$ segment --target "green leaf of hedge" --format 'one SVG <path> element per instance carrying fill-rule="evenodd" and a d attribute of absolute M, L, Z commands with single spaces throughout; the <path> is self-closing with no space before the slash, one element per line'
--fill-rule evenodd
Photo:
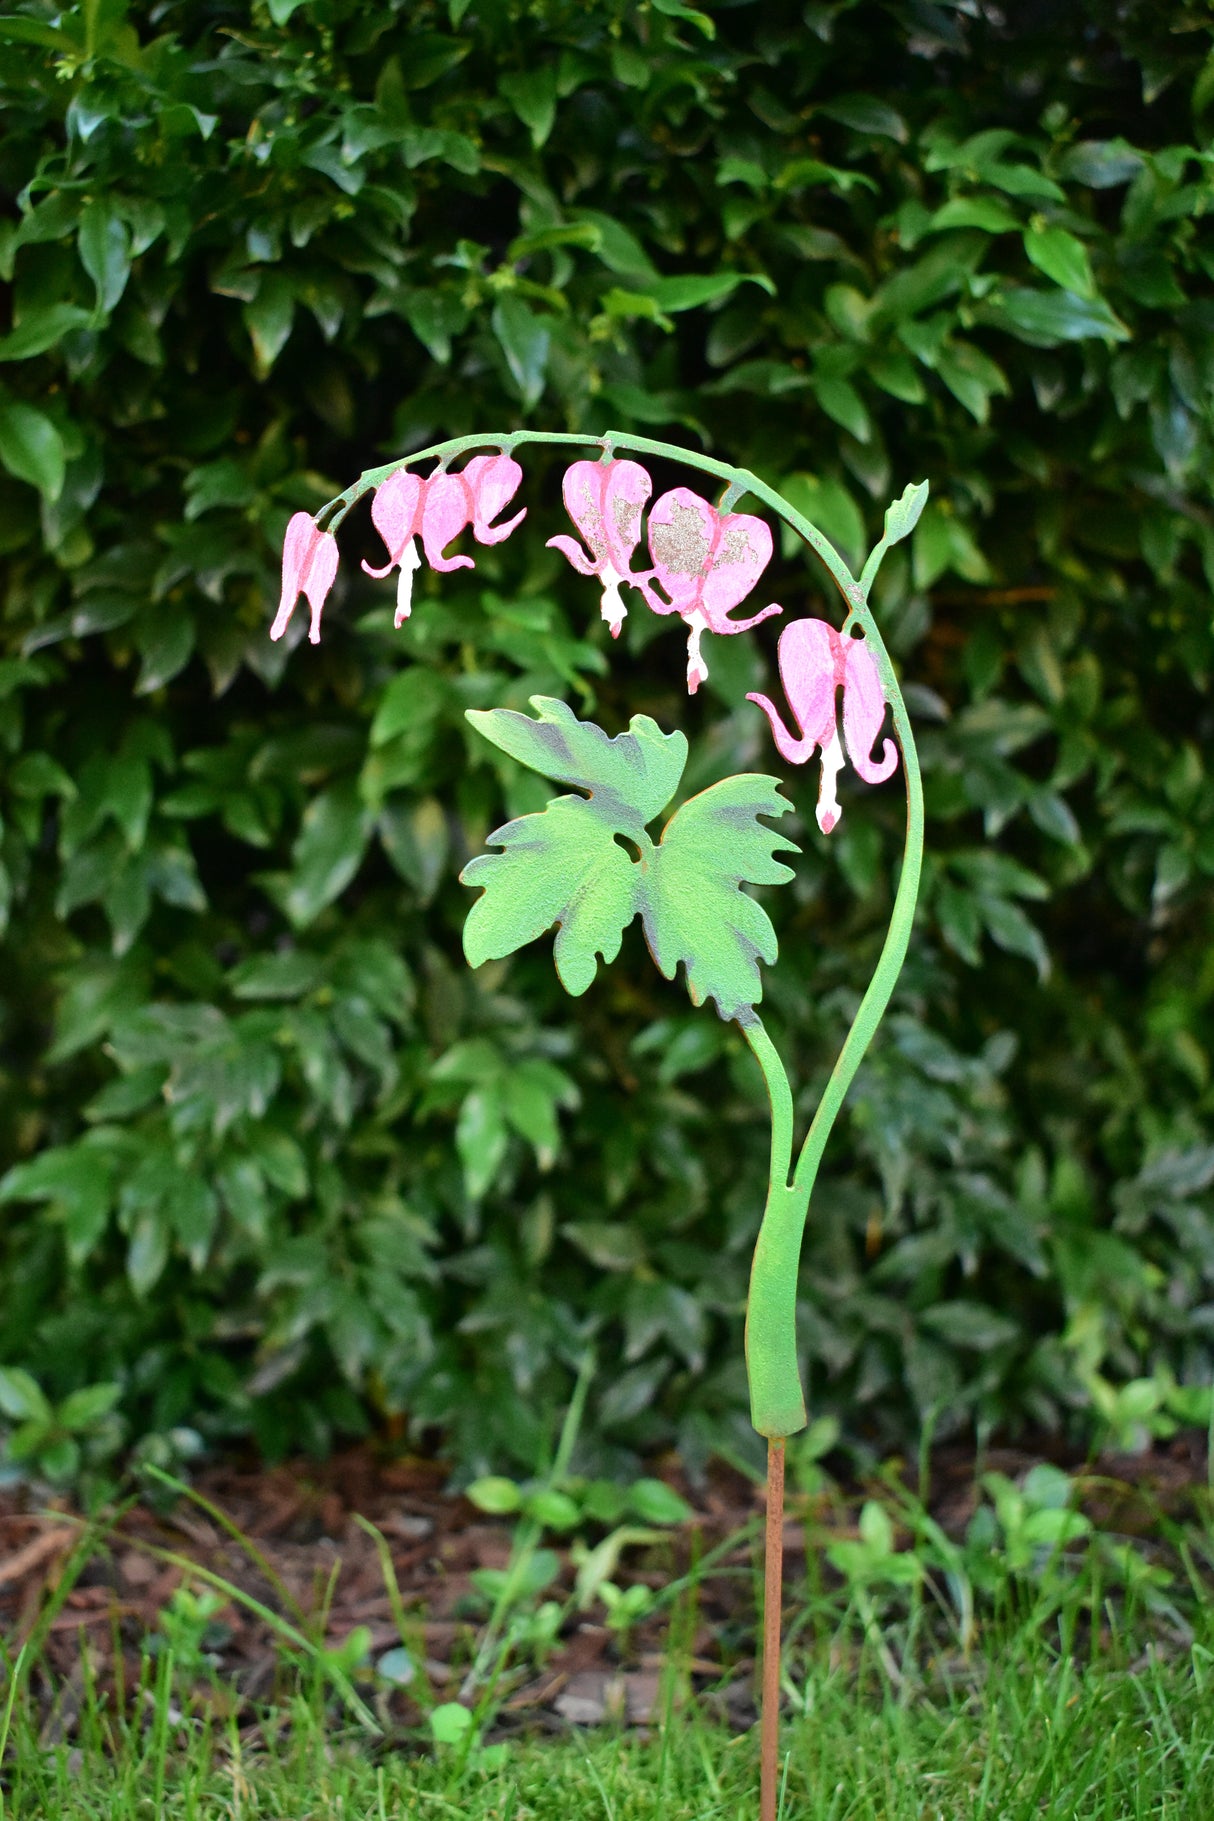
<path fill-rule="evenodd" d="M 95 287 L 98 312 L 108 315 L 121 298 L 130 275 L 129 234 L 125 223 L 108 201 L 94 201 L 86 204 L 81 213 L 78 234 L 78 242 L 81 260 Z"/>
<path fill-rule="evenodd" d="M 555 121 L 557 93 L 555 68 L 551 65 L 543 65 L 534 69 L 504 74 L 498 78 L 498 89 L 530 132 L 532 146 L 538 150 L 547 141 Z"/>
<path fill-rule="evenodd" d="M 49 503 L 57 500 L 63 490 L 66 468 L 66 455 L 63 439 L 57 427 L 47 415 L 33 406 L 18 402 L 0 403 L 0 461 L 10 474 L 33 485 Z"/>
<path fill-rule="evenodd" d="M 1085 299 L 1094 299 L 1096 292 L 1086 246 L 1072 234 L 1055 224 L 1033 223 L 1024 231 L 1023 242 L 1028 259 L 1041 271 L 1065 289 Z"/>
<path fill-rule="evenodd" d="M 1008 329 L 1020 339 L 1038 346 L 1051 347 L 1070 341 L 1100 339 L 1108 342 L 1127 341 L 1131 333 L 1102 299 L 1078 297 L 1068 292 L 1047 292 L 1025 287 L 1009 287 L 992 298 L 982 311 L 985 320 Z"/>
<path fill-rule="evenodd" d="M 537 403 L 543 392 L 552 336 L 545 323 L 518 296 L 508 295 L 499 299 L 492 313 L 492 327 L 524 407 L 528 409 Z"/>
<path fill-rule="evenodd" d="M 73 330 L 86 326 L 91 320 L 89 312 L 75 305 L 64 303 L 55 303 L 30 311 L 9 334 L 0 338 L 0 361 L 18 361 L 34 357 L 54 346 Z"/>

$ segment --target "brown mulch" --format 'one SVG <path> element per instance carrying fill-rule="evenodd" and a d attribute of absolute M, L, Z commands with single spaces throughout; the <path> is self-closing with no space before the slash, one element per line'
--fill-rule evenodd
<path fill-rule="evenodd" d="M 389 1732 L 421 1721 L 417 1687 L 428 1683 L 432 1699 L 457 1699 L 487 1611 L 471 1577 L 477 1570 L 506 1567 L 512 1521 L 487 1518 L 462 1497 L 445 1491 L 446 1467 L 420 1458 L 385 1459 L 374 1447 L 360 1445 L 328 1461 L 267 1468 L 218 1462 L 195 1475 L 195 1490 L 224 1514 L 248 1548 L 191 1501 L 136 1503 L 105 1531 L 46 1630 L 45 1615 L 81 1533 L 81 1518 L 62 1500 L 40 1503 L 26 1490 L 0 1492 L 0 1635 L 11 1653 L 31 1634 L 43 1634 L 32 1683 L 47 1707 L 49 1726 L 62 1737 L 64 1688 L 80 1687 L 83 1659 L 102 1690 L 136 1686 L 145 1641 L 162 1631 L 161 1614 L 184 1581 L 202 1591 L 193 1563 L 298 1624 L 254 1552 L 314 1623 L 328 1598 L 323 1641 L 334 1647 L 358 1627 L 369 1628 L 372 1659 L 401 1644 L 375 1541 L 355 1520 L 368 1519 L 387 1542 L 418 1661 L 418 1682 L 404 1689 L 358 1685 Z M 753 1721 L 755 1592 L 763 1489 L 718 1463 L 693 1487 L 670 1460 L 657 1468 L 692 1504 L 696 1517 L 658 1546 L 627 1552 L 614 1579 L 661 1587 L 719 1545 L 735 1540 L 698 1584 L 681 1615 L 677 1656 L 680 1682 L 736 1727 Z M 502 1723 L 559 1726 L 613 1718 L 644 1725 L 658 1704 L 670 1610 L 635 1628 L 623 1653 L 598 1609 L 571 1619 L 538 1673 L 516 1671 L 506 1693 Z M 1105 1457 L 1083 1470 L 1083 1504 L 1096 1522 L 1125 1536 L 1148 1536 L 1161 1513 L 1185 1517 L 1195 1488 L 1207 1484 L 1204 1438 L 1186 1436 L 1141 1455 Z M 284 1687 L 282 1642 L 256 1613 L 231 1598 L 216 1615 L 212 1699 L 237 1712 L 272 1700 Z M 972 1451 L 946 1447 L 933 1454 L 930 1509 L 949 1534 L 961 1535 L 977 1501 Z M 852 1534 L 861 1486 L 830 1502 L 791 1499 L 786 1529 L 786 1579 L 803 1576 L 807 1518 L 841 1536 Z M 1051 1450 L 988 1449 L 982 1467 L 1019 1477 Z M 548 1536 L 562 1563 L 559 1583 L 545 1597 L 568 1595 L 577 1572 L 568 1548 Z M 1063 1466 L 1083 1466 L 1054 1452 Z"/>

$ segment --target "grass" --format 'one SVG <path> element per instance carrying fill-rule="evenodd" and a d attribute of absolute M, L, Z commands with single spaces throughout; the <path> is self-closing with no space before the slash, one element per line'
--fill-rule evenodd
<path fill-rule="evenodd" d="M 132 1719 L 118 1719 L 84 1695 L 75 1745 L 45 1746 L 18 1705 L 8 1739 L 5 1821 L 44 1816 L 117 1821 L 266 1817 L 307 1821 L 388 1821 L 389 1817 L 459 1815 L 469 1821 L 706 1821 L 756 1813 L 753 1735 L 730 1735 L 694 1709 L 675 1714 L 645 1737 L 606 1730 L 545 1740 L 515 1739 L 492 1768 L 455 1765 L 415 1747 L 384 1749 L 331 1729 L 303 1698 L 266 1720 L 253 1739 L 212 1712 L 182 1713 L 163 1656 L 150 1670 Z M 1037 1642 L 1006 1662 L 987 1659 L 984 1674 L 940 1683 L 930 1694 L 858 1700 L 854 1679 L 819 1663 L 801 1686 L 802 1713 L 784 1724 L 786 1821 L 1155 1821 L 1203 1821 L 1214 1813 L 1214 1650 L 1205 1642 L 1167 1661 L 1152 1655 L 1135 1666 L 1079 1668 Z"/>
<path fill-rule="evenodd" d="M 1214 1528 L 1211 1497 L 1199 1488 L 1185 1524 L 1160 1517 L 1149 1539 L 1101 1534 L 1075 1508 L 1073 1484 L 1055 1469 L 1037 1467 L 1020 1482 L 985 1475 L 986 1498 L 960 1541 L 944 1535 L 921 1502 L 890 1484 L 847 1528 L 815 1527 L 802 1586 L 786 1590 L 782 1821 L 1208 1821 L 1214 1814 Z M 365 1662 L 334 1663 L 331 1653 L 279 1620 L 280 1703 L 254 1710 L 217 1677 L 198 1650 L 208 1609 L 185 1588 L 165 1613 L 133 1687 L 103 1683 L 84 1640 L 73 1673 L 55 1684 L 40 1646 L 98 1532 L 90 1526 L 42 1614 L 0 1688 L 0 1820 L 224 1821 L 388 1821 L 389 1817 L 463 1816 L 468 1821 L 707 1821 L 757 1815 L 757 1733 L 727 1727 L 722 1706 L 686 1672 L 702 1589 L 692 1574 L 669 1613 L 660 1717 L 647 1729 L 557 1726 L 552 1714 L 528 1724 L 500 1708 L 511 1681 L 483 1687 L 459 1744 L 443 1744 L 435 1719 L 453 1708 L 402 1705 Z M 204 1597 L 222 1584 L 214 1575 L 197 1583 Z M 524 1677 L 529 1645 L 514 1646 Z"/>

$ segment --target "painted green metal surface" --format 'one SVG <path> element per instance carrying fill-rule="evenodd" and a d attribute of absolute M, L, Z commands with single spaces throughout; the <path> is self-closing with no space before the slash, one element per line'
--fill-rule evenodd
<path fill-rule="evenodd" d="M 368 472 L 312 519 L 296 514 L 284 547 L 283 594 L 272 636 L 282 636 L 301 592 L 309 600 L 313 641 L 337 564 L 336 531 L 350 508 L 369 493 L 390 560 L 375 576 L 398 570 L 397 625 L 411 610 L 412 575 L 422 560 L 443 571 L 472 561 L 446 552 L 463 530 L 490 544 L 514 532 L 528 510 L 500 519 L 523 479 L 516 452 L 531 443 L 592 451 L 565 474 L 564 501 L 583 542 L 562 535 L 547 540 L 602 588 L 601 612 L 615 636 L 628 609 L 623 587 L 656 614 L 679 616 L 688 630 L 688 691 L 708 675 L 704 639 L 740 633 L 784 611 L 774 603 L 743 620 L 732 617 L 771 557 L 772 538 L 765 521 L 735 508 L 746 497 L 769 509 L 816 552 L 838 587 L 845 609 L 840 627 L 813 618 L 785 622 L 778 651 L 786 705 L 752 695 L 789 763 L 821 760 L 818 824 L 827 837 L 841 815 L 834 780 L 847 763 L 874 785 L 890 775 L 902 757 L 908 832 L 886 943 L 796 1160 L 793 1100 L 786 1069 L 757 1012 L 777 946 L 770 918 L 743 886 L 785 883 L 794 873 L 778 856 L 800 850 L 772 824 L 790 809 L 775 777 L 748 773 L 726 779 L 679 804 L 655 837 L 654 825 L 674 800 L 689 755 L 686 737 L 639 714 L 614 738 L 554 698 L 533 697 L 534 717 L 504 709 L 468 713 L 480 735 L 533 771 L 573 790 L 496 830 L 461 877 L 479 893 L 465 922 L 464 947 L 470 965 L 502 957 L 554 930 L 554 962 L 565 989 L 580 995 L 619 952 L 624 931 L 638 915 L 654 961 L 668 980 L 682 970 L 691 1000 L 737 1022 L 762 1070 L 771 1105 L 770 1185 L 751 1270 L 745 1337 L 752 1422 L 769 1439 L 791 1435 L 807 1423 L 796 1349 L 796 1290 L 801 1242 L 816 1176 L 830 1131 L 892 994 L 909 942 L 923 859 L 923 797 L 913 731 L 896 674 L 868 601 L 885 551 L 912 531 L 927 498 L 927 482 L 911 485 L 886 513 L 884 532 L 857 580 L 823 534 L 758 477 L 708 457 L 642 437 L 523 432 L 458 438 Z M 616 451 L 680 462 L 724 483 L 716 504 L 676 487 L 649 506 L 650 476 Z M 632 569 L 646 507 L 650 569 Z M 426 477 L 410 471 L 431 460 L 437 465 Z M 448 465 L 467 453 L 472 457 L 457 474 Z"/>

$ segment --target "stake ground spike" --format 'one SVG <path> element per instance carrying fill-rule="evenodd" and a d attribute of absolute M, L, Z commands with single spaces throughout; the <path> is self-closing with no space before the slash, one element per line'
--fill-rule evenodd
<path fill-rule="evenodd" d="M 841 819 L 835 780 L 848 764 L 866 783 L 881 783 L 903 762 L 908 815 L 901 871 L 884 946 L 794 1165 L 794 1100 L 787 1073 L 757 1009 L 764 992 L 760 965 L 777 961 L 776 934 L 764 909 L 742 887 L 788 882 L 796 844 L 769 825 L 792 807 L 771 775 L 743 774 L 723 780 L 671 809 L 688 759 L 687 737 L 639 714 L 614 738 L 555 698 L 532 697 L 533 716 L 505 709 L 467 711 L 475 730 L 511 758 L 574 791 L 496 829 L 460 877 L 480 893 L 465 922 L 464 951 L 471 965 L 506 956 L 555 929 L 555 966 L 566 991 L 579 996 L 618 954 L 625 929 L 639 916 L 653 960 L 668 980 L 682 968 L 693 1005 L 712 1000 L 721 1019 L 736 1022 L 763 1073 L 771 1110 L 770 1185 L 752 1262 L 746 1317 L 746 1360 L 753 1426 L 768 1441 L 762 1677 L 760 1821 L 776 1821 L 785 1442 L 808 1423 L 796 1348 L 796 1291 L 802 1236 L 820 1160 L 843 1101 L 888 1004 L 907 952 L 922 868 L 924 821 L 922 785 L 913 731 L 892 661 L 868 603 L 885 551 L 912 531 L 927 499 L 927 482 L 912 485 L 887 509 L 883 533 L 857 579 L 825 536 L 760 477 L 704 455 L 643 437 L 518 431 L 458 437 L 367 472 L 314 516 L 297 512 L 286 531 L 281 599 L 271 636 L 281 637 L 302 593 L 309 602 L 313 643 L 337 566 L 336 532 L 352 506 L 369 494 L 389 560 L 380 577 L 398 569 L 396 624 L 409 615 L 420 539 L 427 565 L 442 572 L 474 562 L 449 550 L 467 529 L 484 545 L 513 534 L 528 510 L 503 518 L 523 478 L 517 452 L 533 444 L 587 452 L 565 474 L 564 499 L 577 533 L 547 540 L 601 587 L 601 613 L 615 637 L 628 610 L 620 591 L 630 587 L 637 605 L 684 621 L 689 694 L 709 675 L 704 639 L 742 633 L 785 611 L 774 602 L 740 620 L 731 616 L 756 586 L 774 547 L 767 522 L 736 507 L 748 498 L 774 513 L 819 556 L 846 604 L 842 627 L 809 617 L 783 622 L 778 667 L 788 710 L 761 694 L 748 697 L 767 716 L 777 749 L 791 765 L 821 759 L 817 824 L 827 838 Z M 717 505 L 680 486 L 650 502 L 651 477 L 632 457 L 647 455 L 682 464 L 723 482 Z M 632 567 L 644 533 L 651 564 Z"/>

